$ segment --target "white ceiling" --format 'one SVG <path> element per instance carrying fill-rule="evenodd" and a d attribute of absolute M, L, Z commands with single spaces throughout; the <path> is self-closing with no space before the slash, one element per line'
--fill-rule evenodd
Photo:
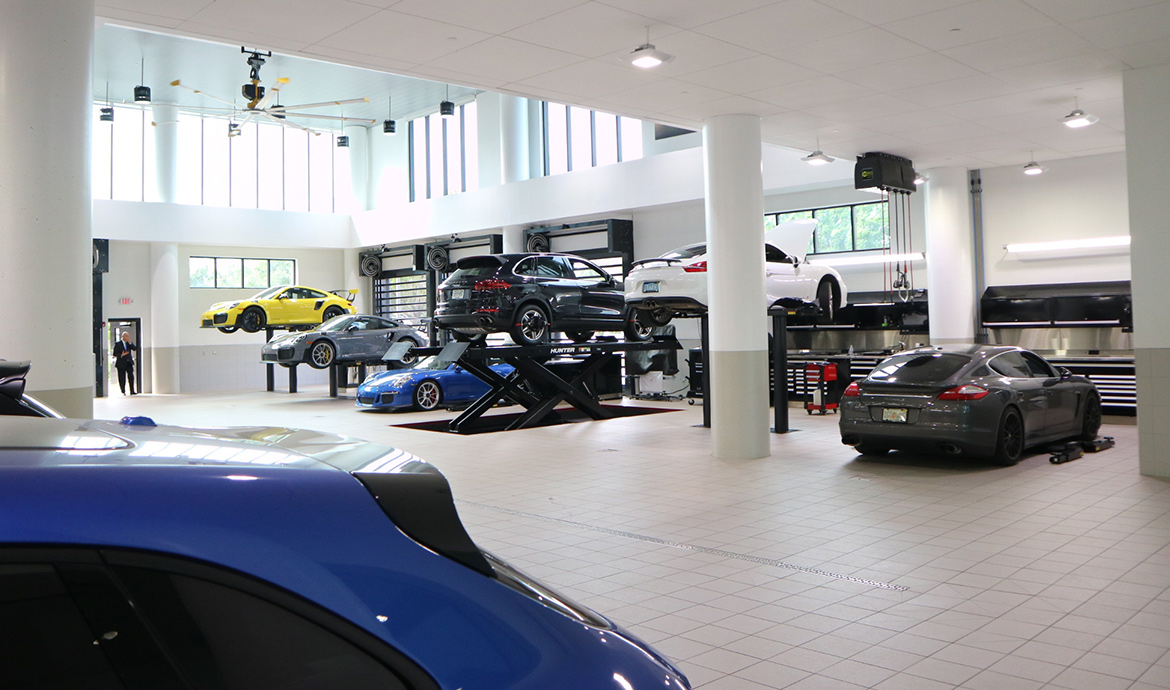
<path fill-rule="evenodd" d="M 948 165 L 982 168 L 1124 150 L 1121 72 L 1170 62 L 1170 0 L 492 0 L 97 0 L 98 15 L 118 24 L 260 48 L 411 77 L 564 102 L 690 128 L 719 113 L 753 113 L 762 116 L 764 141 L 805 150 L 816 146 L 841 159 L 875 149 L 911 158 L 919 169 Z M 94 90 L 100 93 L 106 74 L 130 69 L 136 84 L 138 56 L 145 54 L 150 86 L 176 79 L 230 98 L 248 77 L 244 58 L 234 46 L 211 60 L 212 45 L 158 55 L 138 47 L 99 34 Z M 387 92 L 406 100 L 412 89 L 392 76 L 365 71 L 313 73 L 305 62 L 274 57 L 261 77 L 290 76 L 285 103 L 368 96 L 383 105 Z M 644 39 L 648 25 L 651 42 L 677 59 L 650 72 L 633 68 L 625 58 Z M 1094 127 L 1071 131 L 1059 122 L 1073 107 L 1074 94 L 1083 109 L 1102 118 Z M 424 109 L 444 87 L 433 85 L 416 100 Z M 195 84 L 198 79 L 219 80 L 215 87 Z"/>

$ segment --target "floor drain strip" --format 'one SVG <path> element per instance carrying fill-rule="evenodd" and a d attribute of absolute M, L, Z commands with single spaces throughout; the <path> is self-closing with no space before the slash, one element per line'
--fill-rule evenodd
<path fill-rule="evenodd" d="M 757 556 L 678 542 L 630 532 L 608 528 L 506 508 L 457 499 L 455 503 L 482 509 L 549 523 L 597 532 L 640 541 L 743 561 L 797 571 L 878 588 L 899 591 L 908 591 L 908 587 L 900 585 L 846 575 Z"/>

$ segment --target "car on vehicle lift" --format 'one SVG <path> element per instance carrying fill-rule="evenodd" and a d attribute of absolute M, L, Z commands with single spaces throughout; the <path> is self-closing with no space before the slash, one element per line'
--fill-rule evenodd
<path fill-rule="evenodd" d="M 323 323 L 339 315 L 357 313 L 352 301 L 356 290 L 331 292 L 309 287 L 292 285 L 282 285 L 268 288 L 244 300 L 220 302 L 212 305 L 201 317 L 201 328 L 216 328 L 225 333 L 230 333 L 240 329 L 250 333 L 261 331 L 268 327 L 312 326 Z"/>
<path fill-rule="evenodd" d="M 439 327 L 453 331 L 457 339 L 470 340 L 487 333 L 506 332 L 518 346 L 546 343 L 552 331 L 564 332 L 573 342 L 586 342 L 598 331 L 621 331 L 627 340 L 644 341 L 650 338 L 653 326 L 644 322 L 640 311 L 626 305 L 621 284 L 600 267 L 578 256 L 552 253 L 529 253 L 472 256 L 460 260 L 454 273 L 439 285 L 434 320 Z"/>
<path fill-rule="evenodd" d="M 407 452 L 357 439 L 289 428 L 253 427 L 188 428 L 157 426 L 141 416 L 118 422 L 0 416 L 0 649 L 0 688 L 261 688 L 427 690 L 521 690 L 621 688 L 689 689 L 682 673 L 643 641 L 479 548 L 464 530 L 446 480 L 435 468 Z"/>
<path fill-rule="evenodd" d="M 696 243 L 679 248 L 655 258 L 634 261 L 625 282 L 625 301 L 644 315 L 645 320 L 656 326 L 666 325 L 676 316 L 695 316 L 705 313 L 708 307 L 707 258 L 707 243 Z M 848 294 L 844 280 L 836 270 L 827 265 L 809 264 L 804 260 L 817 223 L 816 219 L 800 219 L 783 223 L 765 233 L 765 294 L 760 297 L 761 313 L 781 299 L 793 299 L 818 305 L 822 314 L 832 318 L 836 310 L 847 303 Z"/>
<path fill-rule="evenodd" d="M 883 455 L 893 448 L 957 456 L 984 457 L 1004 466 L 1017 463 L 1027 448 L 1063 440 L 1093 441 L 1101 425 L 1101 396 L 1091 380 L 1052 366 L 1039 355 L 1019 347 L 974 345 L 962 347 L 925 347 L 898 353 L 881 361 L 866 377 L 847 386 L 840 401 L 839 427 L 842 441 L 864 455 Z"/>
<path fill-rule="evenodd" d="M 370 375 L 357 388 L 356 407 L 368 409 L 399 409 L 432 410 L 442 406 L 453 407 L 472 403 L 490 390 L 490 386 L 468 371 L 458 363 L 444 361 L 432 356 L 419 361 L 412 368 L 377 372 Z M 515 370 L 511 365 L 497 362 L 490 365 L 490 369 L 506 379 Z"/>
<path fill-rule="evenodd" d="M 309 331 L 286 333 L 275 336 L 262 347 L 261 361 L 290 365 L 304 362 L 317 369 L 324 369 L 337 362 L 380 362 L 391 345 L 408 340 L 414 348 L 426 346 L 426 336 L 416 328 L 397 320 L 368 315 L 341 315 Z M 393 365 L 411 365 L 417 361 L 417 356 L 410 349 Z"/>

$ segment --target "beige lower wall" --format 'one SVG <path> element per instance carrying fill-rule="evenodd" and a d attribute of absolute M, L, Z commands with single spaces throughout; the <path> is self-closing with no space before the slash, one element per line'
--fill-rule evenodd
<path fill-rule="evenodd" d="M 770 456 L 770 433 L 768 368 L 768 351 L 712 351 L 709 360 L 711 383 L 711 410 L 713 454 L 718 459 L 754 459 Z"/>
<path fill-rule="evenodd" d="M 1170 406 L 1170 348 L 1135 348 L 1135 360 L 1138 404 L 1137 413 L 1139 448 L 1139 469 L 1141 474 L 1155 477 L 1170 478 Z"/>

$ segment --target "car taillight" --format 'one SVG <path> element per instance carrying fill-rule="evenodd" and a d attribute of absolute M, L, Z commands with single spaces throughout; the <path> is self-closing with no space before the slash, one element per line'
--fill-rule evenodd
<path fill-rule="evenodd" d="M 473 287 L 474 291 L 500 290 L 509 288 L 510 284 L 506 281 L 499 279 L 484 279 L 476 282 Z"/>
<path fill-rule="evenodd" d="M 692 264 L 684 265 L 683 268 L 684 272 L 707 272 L 707 261 L 700 261 Z"/>
<path fill-rule="evenodd" d="M 853 382 L 849 384 L 842 394 L 842 397 L 859 397 L 861 393 L 859 386 L 857 382 Z"/>
<path fill-rule="evenodd" d="M 938 400 L 957 400 L 964 401 L 980 399 L 988 395 L 990 391 L 984 387 L 972 384 L 964 384 L 966 385 L 957 386 L 945 391 L 938 396 Z"/>

